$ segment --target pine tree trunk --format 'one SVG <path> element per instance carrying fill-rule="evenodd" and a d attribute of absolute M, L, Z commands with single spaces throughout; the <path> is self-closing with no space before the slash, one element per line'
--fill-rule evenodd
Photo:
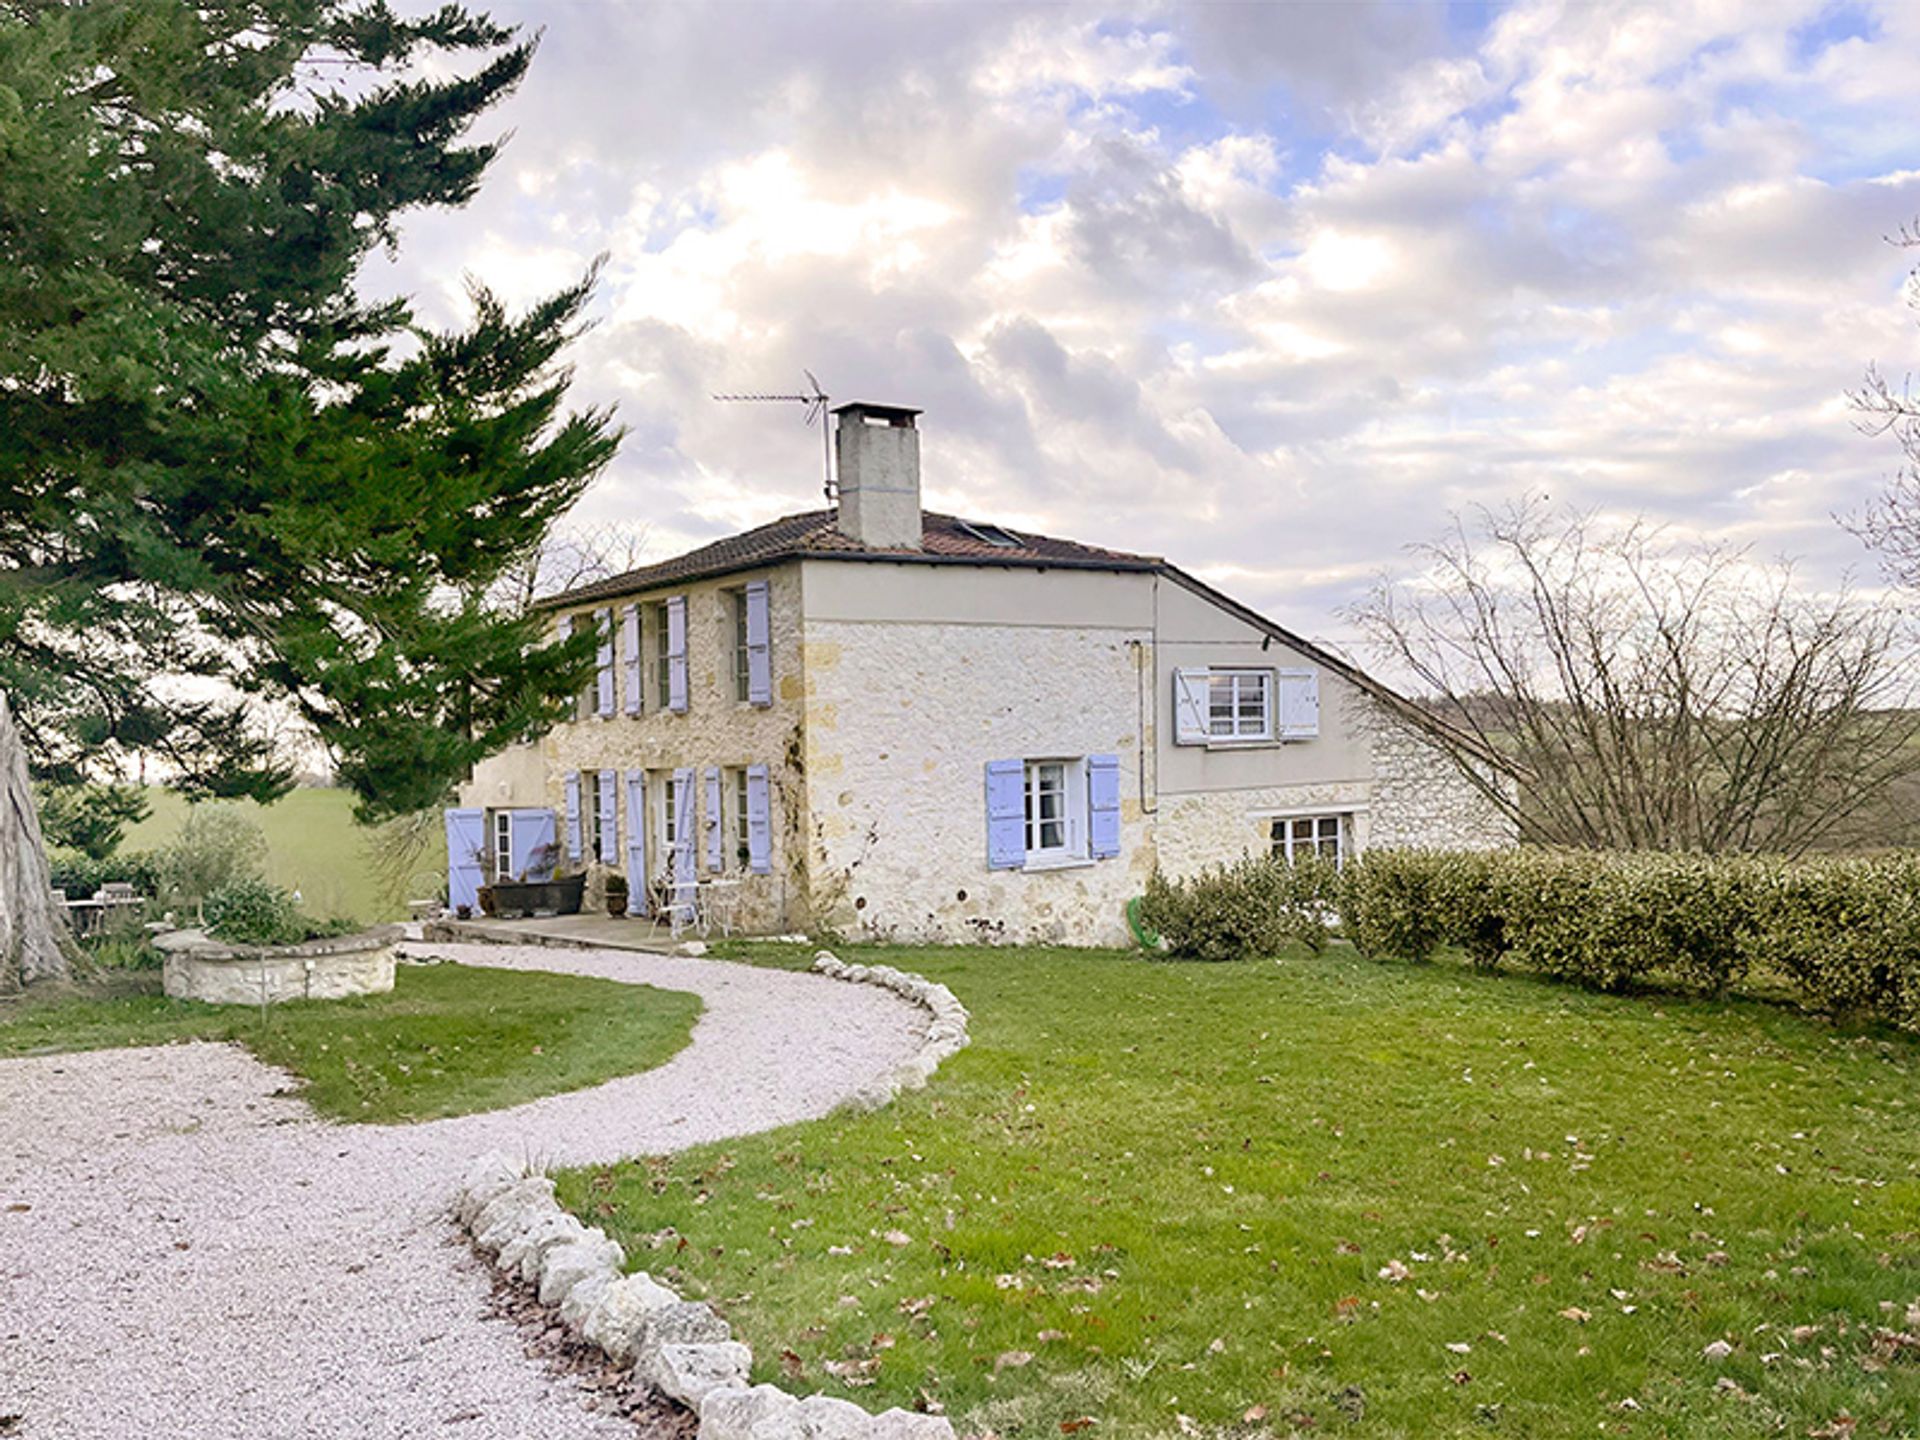
<path fill-rule="evenodd" d="M 65 912 L 53 902 L 49 865 L 30 785 L 25 751 L 4 696 L 0 693 L 0 989 L 71 977 L 70 952 L 73 943 Z"/>

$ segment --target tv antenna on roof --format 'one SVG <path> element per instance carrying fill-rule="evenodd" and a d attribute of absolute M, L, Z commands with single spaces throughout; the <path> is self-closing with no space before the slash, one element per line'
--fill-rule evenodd
<path fill-rule="evenodd" d="M 798 403 L 807 406 L 804 421 L 809 428 L 819 419 L 821 423 L 823 450 L 824 494 L 830 504 L 836 499 L 832 465 L 832 437 L 825 419 L 830 398 L 811 371 L 803 369 L 803 374 L 812 388 L 812 394 L 739 393 L 713 394 L 710 398 L 722 402 L 777 403 Z"/>

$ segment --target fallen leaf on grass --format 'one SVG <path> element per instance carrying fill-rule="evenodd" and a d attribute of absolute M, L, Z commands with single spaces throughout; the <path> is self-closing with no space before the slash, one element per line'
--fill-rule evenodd
<path fill-rule="evenodd" d="M 1580 1308 L 1570 1306 L 1558 1312 L 1561 1317 L 1583 1324 L 1591 1319 L 1590 1312 Z"/>
<path fill-rule="evenodd" d="M 912 1240 L 910 1235 L 903 1231 L 893 1229 L 887 1231 L 882 1238 L 888 1243 L 897 1247 L 903 1247 L 911 1244 Z"/>
<path fill-rule="evenodd" d="M 1031 1352 L 1021 1351 L 1005 1351 L 995 1357 L 994 1368 L 996 1373 L 1002 1369 L 1023 1367 L 1031 1363 L 1034 1357 Z"/>
<path fill-rule="evenodd" d="M 1097 1424 L 1096 1418 L 1088 1416 L 1080 1416 L 1060 1422 L 1059 1430 L 1066 1434 L 1074 1434 L 1091 1427 Z"/>
<path fill-rule="evenodd" d="M 1242 1418 L 1244 1423 L 1255 1424 L 1264 1420 L 1268 1414 L 1267 1406 L 1262 1405 L 1254 1405 L 1245 1411 Z"/>

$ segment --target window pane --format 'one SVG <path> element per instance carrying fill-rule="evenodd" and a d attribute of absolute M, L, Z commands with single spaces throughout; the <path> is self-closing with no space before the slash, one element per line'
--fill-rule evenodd
<path fill-rule="evenodd" d="M 1040 849 L 1063 849 L 1066 843 L 1064 821 L 1053 819 L 1042 821 L 1040 828 Z"/>

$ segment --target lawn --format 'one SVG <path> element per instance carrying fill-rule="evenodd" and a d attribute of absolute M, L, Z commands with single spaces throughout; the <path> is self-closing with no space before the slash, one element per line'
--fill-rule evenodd
<path fill-rule="evenodd" d="M 1157 964 L 1118 954 L 1037 950 L 896 950 L 859 953 L 944 980 L 972 1010 L 974 1043 L 922 1091 L 873 1114 L 847 1115 L 658 1160 L 566 1173 L 563 1198 L 626 1244 L 632 1261 L 717 1304 L 755 1349 L 758 1376 L 884 1405 L 941 1405 L 964 1434 L 1506 1436 L 1908 1435 L 1920 1425 L 1920 1353 L 1885 1334 L 1920 1330 L 1920 1127 L 1920 1042 L 1839 1032 L 1766 1004 L 1615 998 L 1453 967 L 1372 964 L 1339 947 L 1322 957 L 1210 966 Z"/>
<path fill-rule="evenodd" d="M 692 995 L 590 978 L 456 965 L 400 966 L 391 995 L 332 1001 L 293 1002 L 261 1011 L 170 1000 L 154 993 L 0 1005 L 0 1057 L 201 1039 L 240 1041 L 264 1061 L 302 1077 L 301 1095 L 321 1114 L 345 1121 L 406 1122 L 491 1110 L 591 1085 L 662 1064 L 687 1043 L 701 1003 Z"/>
<path fill-rule="evenodd" d="M 438 896 L 446 884 L 445 834 L 436 834 L 419 860 L 408 892 L 395 903 L 377 893 L 376 868 L 367 851 L 374 832 L 353 823 L 353 796 L 342 789 L 300 788 L 266 807 L 251 801 L 228 801 L 261 827 L 266 841 L 265 874 L 274 883 L 301 893 L 306 911 L 317 916 L 337 916 L 365 922 L 404 918 L 406 899 Z M 146 792 L 150 815 L 129 830 L 120 848 L 130 851 L 158 849 L 176 838 L 187 813 L 186 801 L 173 792 L 150 786 Z"/>

